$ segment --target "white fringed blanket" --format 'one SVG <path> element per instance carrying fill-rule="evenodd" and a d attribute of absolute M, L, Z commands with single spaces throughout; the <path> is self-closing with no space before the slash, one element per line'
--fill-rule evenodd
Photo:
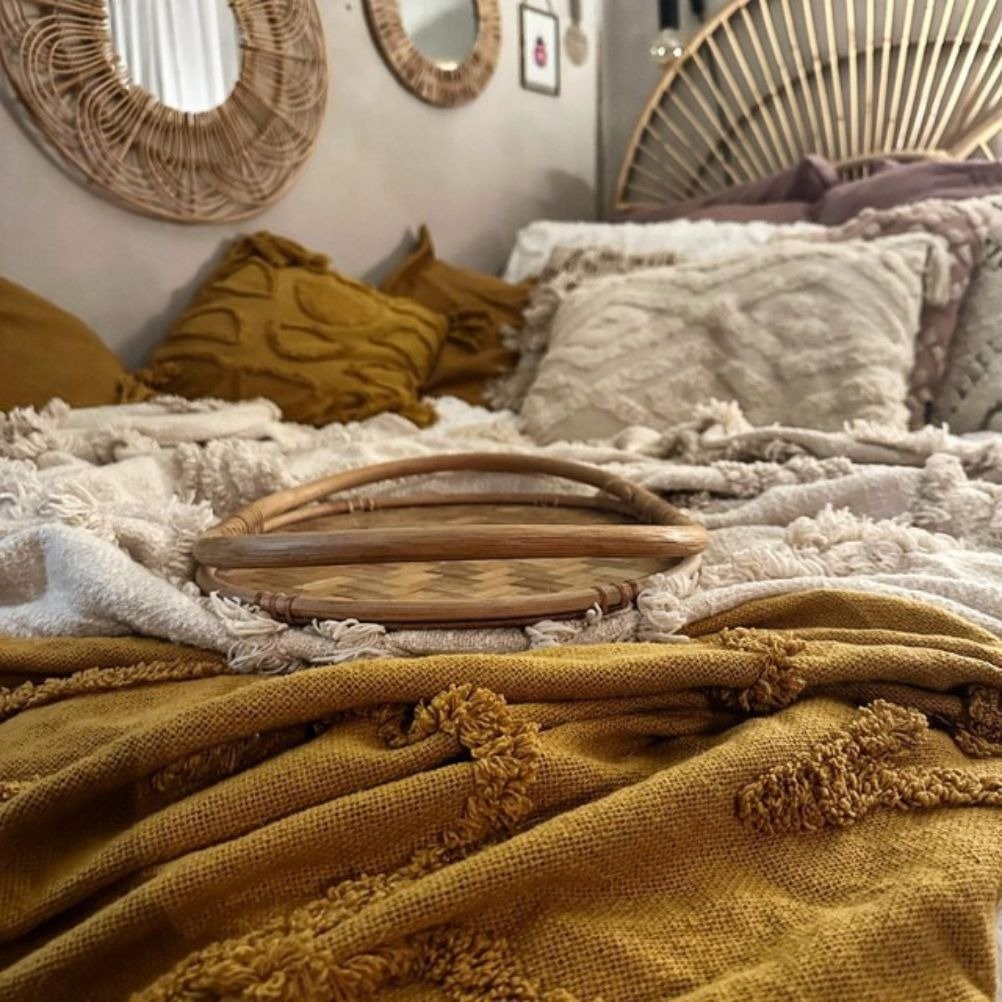
<path fill-rule="evenodd" d="M 54 402 L 41 413 L 20 409 L 0 418 L 0 633 L 16 635 L 96 635 L 139 633 L 227 652 L 235 670 L 276 672 L 359 657 L 476 650 L 503 652 L 562 643 L 684 640 L 679 631 L 689 623 L 758 597 L 799 590 L 835 588 L 911 596 L 947 608 L 1002 636 L 1002 435 L 964 440 L 935 429 L 903 435 L 859 424 L 835 434 L 781 427 L 751 428 L 734 405 L 714 404 L 668 435 L 632 428 L 608 442 L 536 446 L 519 432 L 516 417 L 441 400 L 439 424 L 423 431 L 392 414 L 358 424 L 315 429 L 281 422 L 276 407 L 263 401 L 234 405 L 163 398 L 151 403 L 79 410 Z M 467 451 L 521 451 L 589 462 L 667 494 L 711 528 L 711 542 L 698 577 L 657 581 L 641 595 L 636 609 L 577 622 L 546 622 L 524 629 L 388 632 L 377 624 L 326 621 L 299 630 L 273 621 L 251 607 L 201 593 L 192 581 L 192 542 L 211 522 L 263 494 L 357 466 L 408 456 Z M 462 478 L 465 490 L 499 481 L 479 474 Z M 528 489 L 528 481 L 508 477 L 510 487 Z"/>

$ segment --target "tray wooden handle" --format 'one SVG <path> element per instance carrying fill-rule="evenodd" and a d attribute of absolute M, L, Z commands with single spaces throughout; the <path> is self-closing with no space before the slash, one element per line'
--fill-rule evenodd
<path fill-rule="evenodd" d="M 708 543 L 707 531 L 650 491 L 593 467 L 564 460 L 510 454 L 470 453 L 399 460 L 348 471 L 259 499 L 210 529 L 195 543 L 194 554 L 199 563 L 218 568 L 252 568 L 370 563 L 591 556 L 600 557 L 684 557 L 701 553 Z M 446 471 L 470 471 L 549 475 L 593 485 L 614 498 L 643 524 L 601 527 L 565 525 L 499 525 L 392 528 L 315 533 L 269 532 L 275 524 L 289 524 L 288 512 L 325 500 L 339 491 L 389 479 Z M 503 503 L 507 495 L 490 495 L 495 502 Z"/>

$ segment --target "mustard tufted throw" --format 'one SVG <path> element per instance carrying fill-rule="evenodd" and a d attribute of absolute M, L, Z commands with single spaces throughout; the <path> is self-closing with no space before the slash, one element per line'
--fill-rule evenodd
<path fill-rule="evenodd" d="M 419 389 L 431 373 L 446 335 L 447 319 L 406 299 L 389 296 L 331 271 L 328 259 L 280 237 L 259 233 L 237 240 L 153 356 L 143 377 L 158 390 L 191 398 L 212 397 L 235 401 L 265 396 L 281 406 L 285 419 L 316 425 L 362 419 L 383 411 L 395 411 L 423 426 L 434 421 L 434 410 L 419 400 Z"/>
<path fill-rule="evenodd" d="M 943 609 L 892 597 L 826 589 L 760 599 L 691 626 L 689 643 L 563 646 L 510 655 L 473 654 L 343 662 L 272 676 L 229 673 L 218 655 L 135 638 L 0 638 L 0 999 L 48 1002 L 460 1002 L 984 1002 L 995 995 L 995 913 L 1002 863 L 1002 643 Z"/>

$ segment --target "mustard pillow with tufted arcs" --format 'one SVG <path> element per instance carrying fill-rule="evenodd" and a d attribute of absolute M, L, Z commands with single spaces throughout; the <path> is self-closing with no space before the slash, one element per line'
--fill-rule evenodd
<path fill-rule="evenodd" d="M 266 396 L 280 406 L 286 419 L 316 425 L 362 419 L 384 411 L 394 411 L 423 426 L 434 421 L 434 410 L 419 399 L 419 392 L 434 367 L 446 335 L 447 319 L 407 299 L 386 295 L 330 270 L 328 259 L 281 237 L 259 233 L 238 239 L 154 354 L 143 378 L 159 390 L 191 398 L 214 397 L 234 401 Z"/>

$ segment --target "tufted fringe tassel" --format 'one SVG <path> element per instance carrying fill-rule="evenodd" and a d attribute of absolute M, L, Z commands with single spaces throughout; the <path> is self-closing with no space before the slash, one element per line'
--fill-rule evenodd
<path fill-rule="evenodd" d="M 69 410 L 68 405 L 57 397 L 39 410 L 32 407 L 13 408 L 5 414 L 0 412 L 0 456 L 7 459 L 32 461 L 44 453 L 52 451 L 72 452 L 75 442 L 74 434 L 59 428 L 59 422 Z"/>
<path fill-rule="evenodd" d="M 1002 755 L 1002 691 L 977 685 L 973 685 L 969 688 L 962 721 L 956 725 L 953 731 L 953 738 L 961 749 L 968 755 L 974 758 L 984 758 Z"/>
<path fill-rule="evenodd" d="M 307 741 L 318 731 L 312 727 L 304 725 L 268 732 L 259 732 L 192 753 L 156 771 L 143 783 L 138 792 L 137 806 L 141 813 L 148 813 L 172 803 Z"/>
<path fill-rule="evenodd" d="M 367 894 L 352 900 L 330 901 L 328 911 L 316 907 L 293 915 L 288 937 L 279 945 L 263 941 L 248 945 L 238 959 L 223 952 L 229 943 L 202 952 L 199 965 L 190 969 L 185 981 L 163 979 L 134 996 L 134 1002 L 200 1002 L 216 999 L 231 1002 L 346 1002 L 374 997 L 383 989 L 417 983 L 435 985 L 449 1002 L 577 1002 L 577 997 L 565 989 L 544 990 L 524 973 L 506 938 L 454 925 L 437 927 L 341 961 L 323 939 L 323 933 L 369 903 L 386 896 L 386 889 L 374 883 Z M 264 982 L 247 969 L 254 949 L 267 954 L 275 970 Z"/>
<path fill-rule="evenodd" d="M 205 678 L 221 674 L 221 665 L 211 660 L 182 665 L 161 661 L 142 662 L 132 665 L 118 667 L 85 669 L 66 676 L 51 677 L 39 682 L 27 681 L 13 688 L 0 688 L 0 723 L 27 709 L 46 705 L 86 693 L 103 692 L 175 680 Z"/>
<path fill-rule="evenodd" d="M 324 1002 L 370 997 L 382 988 L 422 981 L 438 985 L 453 1002 L 516 1001 L 576 1002 L 573 996 L 562 990 L 544 991 L 523 975 L 505 940 L 484 933 L 452 926 L 422 931 L 404 940 L 347 958 L 337 955 L 328 937 L 344 920 L 392 894 L 398 888 L 466 854 L 486 838 L 511 828 L 527 815 L 532 805 L 528 792 L 537 775 L 541 751 L 536 724 L 516 721 L 503 698 L 488 690 L 467 684 L 453 686 L 415 707 L 409 723 L 405 706 L 392 706 L 372 711 L 381 735 L 392 747 L 413 744 L 439 733 L 449 736 L 472 757 L 472 789 L 459 819 L 397 871 L 342 882 L 317 899 L 270 920 L 245 935 L 209 945 L 191 955 L 135 997 L 136 1002 L 204 1002 L 209 999 L 262 1000 L 273 1002 Z"/>
<path fill-rule="evenodd" d="M 735 628 L 722 631 L 719 638 L 721 645 L 726 649 L 737 650 L 758 655 L 762 665 L 759 677 L 752 685 L 742 689 L 721 688 L 713 690 L 713 696 L 729 709 L 758 714 L 769 713 L 790 705 L 800 696 L 806 686 L 806 681 L 794 669 L 794 658 L 804 650 L 804 642 L 787 633 L 772 631 L 767 632 L 746 628 Z"/>
<path fill-rule="evenodd" d="M 580 623 L 572 621 L 543 620 L 533 625 L 525 627 L 524 631 L 530 649 L 545 649 L 573 643 L 580 633 L 582 628 Z"/>
<path fill-rule="evenodd" d="M 256 606 L 244 603 L 234 598 L 221 596 L 218 592 L 212 592 L 207 600 L 210 609 L 221 621 L 225 629 L 235 639 L 227 651 L 227 659 L 232 669 L 239 673 L 254 673 L 279 674 L 299 667 L 299 661 L 288 656 L 281 649 L 280 636 L 288 630 L 288 625 L 269 617 Z"/>
<path fill-rule="evenodd" d="M 909 810 L 967 806 L 1002 806 L 1002 783 L 957 769 L 901 767 L 896 764 L 925 740 L 929 731 L 925 716 L 917 711 L 879 700 L 860 710 L 858 717 L 845 728 L 815 743 L 807 752 L 791 761 L 777 765 L 737 791 L 735 808 L 738 819 L 761 834 L 794 833 L 832 828 L 847 828 L 861 821 L 878 808 Z"/>
<path fill-rule="evenodd" d="M 166 515 L 166 523 L 171 532 L 172 540 L 160 569 L 164 577 L 179 587 L 192 583 L 195 564 L 193 553 L 195 544 L 201 534 L 214 522 L 214 516 L 210 505 L 204 501 L 196 504 L 173 499 L 167 504 Z"/>
<path fill-rule="evenodd" d="M 685 609 L 685 601 L 695 592 L 699 575 L 699 570 L 683 574 L 662 574 L 652 575 L 636 599 L 636 607 L 641 616 L 637 631 L 637 639 L 642 642 L 661 643 L 685 643 L 690 640 L 679 632 L 687 624 L 689 617 Z"/>
<path fill-rule="evenodd" d="M 308 631 L 321 637 L 334 645 L 334 650 L 312 659 L 312 663 L 321 664 L 335 664 L 345 661 L 386 656 L 387 652 L 385 627 L 372 623 L 362 623 L 355 619 L 341 621 L 331 620 L 313 621 Z"/>
<path fill-rule="evenodd" d="M 235 637 L 242 638 L 269 636 L 284 632 L 288 629 L 288 625 L 266 615 L 258 607 L 227 596 L 223 596 L 214 591 L 207 597 L 211 610 L 220 618 L 228 633 Z"/>

